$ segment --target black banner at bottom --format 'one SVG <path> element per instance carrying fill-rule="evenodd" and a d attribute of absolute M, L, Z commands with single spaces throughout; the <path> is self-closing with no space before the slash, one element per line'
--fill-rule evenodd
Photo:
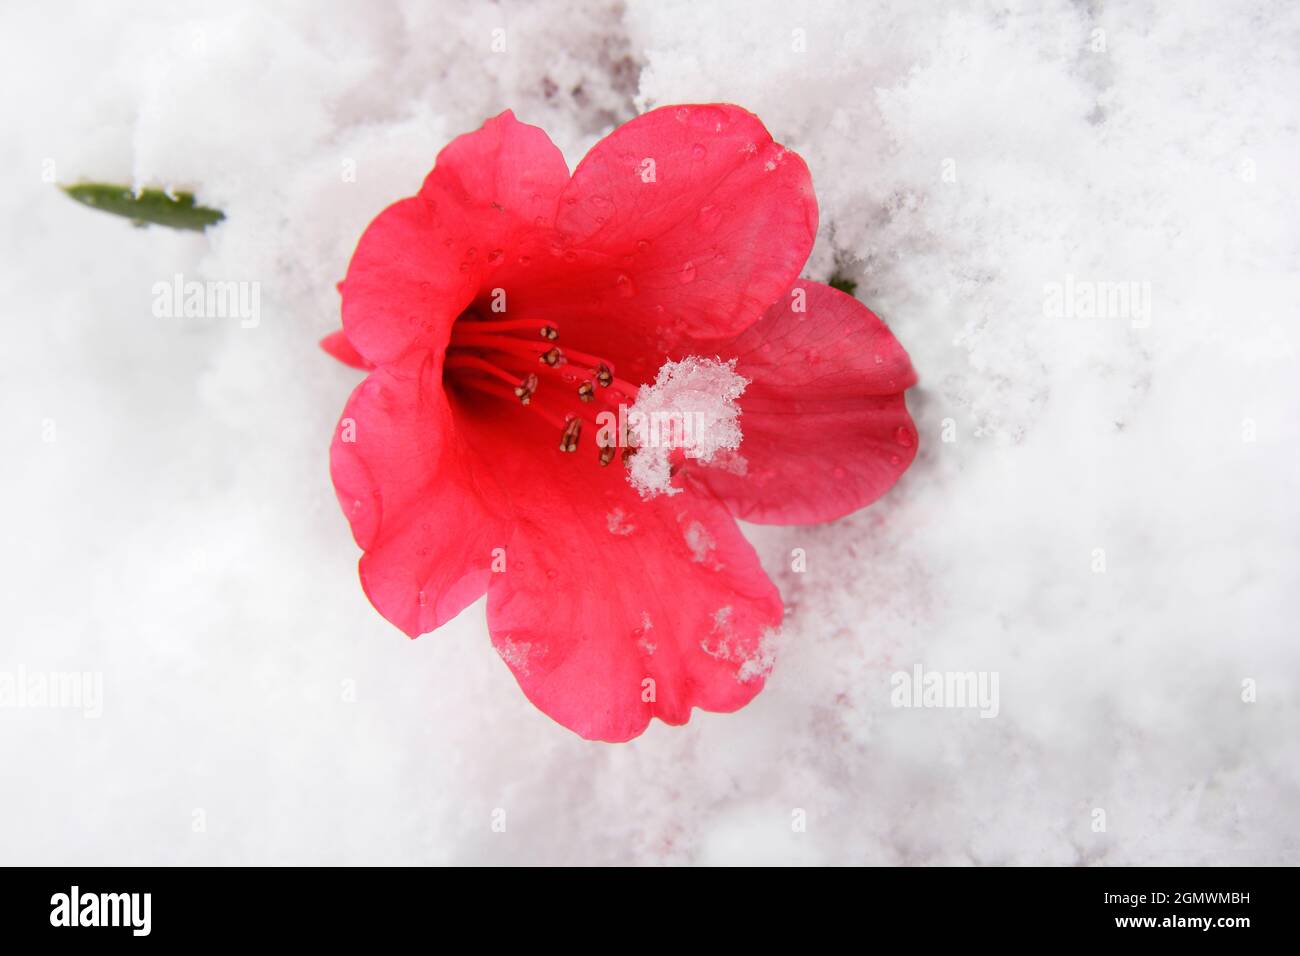
<path fill-rule="evenodd" d="M 79 945 L 153 940 L 213 944 L 226 942 L 363 943 L 442 931 L 460 933 L 481 925 L 498 945 L 513 931 L 528 933 L 535 946 L 574 935 L 626 945 L 663 945 L 686 924 L 733 943 L 780 925 L 814 940 L 821 936 L 870 939 L 879 931 L 919 932 L 926 945 L 948 939 L 1035 941 L 1131 937 L 1136 943 L 1237 945 L 1279 936 L 1291 921 L 1292 870 L 1233 868 L 942 869 L 710 870 L 657 875 L 647 870 L 537 872 L 529 869 L 440 871 L 370 868 L 11 868 L 0 871 L 0 932 L 7 943 L 75 941 Z"/>

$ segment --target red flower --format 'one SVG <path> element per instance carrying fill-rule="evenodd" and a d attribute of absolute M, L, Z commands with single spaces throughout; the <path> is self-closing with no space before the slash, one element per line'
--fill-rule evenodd
<path fill-rule="evenodd" d="M 916 379 L 905 352 L 875 315 L 848 295 L 797 277 L 812 248 L 818 215 L 807 166 L 773 140 L 756 117 L 732 105 L 660 108 L 623 125 L 595 146 L 573 174 L 545 133 L 505 112 L 445 147 L 417 195 L 384 209 L 363 234 L 341 287 L 343 328 L 322 343 L 337 358 L 373 370 L 351 395 L 330 452 L 336 492 L 361 549 L 360 578 L 372 605 L 411 637 L 434 630 L 486 592 L 491 639 L 530 699 L 551 717 L 587 738 L 621 742 L 641 734 L 652 717 L 683 724 L 692 710 L 735 711 L 760 691 L 771 661 L 767 638 L 782 620 L 782 601 L 734 520 L 797 525 L 834 519 L 867 505 L 889 489 L 915 455 L 916 435 L 902 394 Z M 619 449 L 598 447 L 594 412 L 630 402 L 665 362 L 691 356 L 736 360 L 735 371 L 751 382 L 740 398 L 740 452 L 710 464 L 681 460 L 673 482 L 686 493 L 643 497 L 629 485 Z"/>

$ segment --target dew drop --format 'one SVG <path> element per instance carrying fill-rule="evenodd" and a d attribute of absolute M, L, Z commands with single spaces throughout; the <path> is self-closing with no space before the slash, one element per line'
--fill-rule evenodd
<path fill-rule="evenodd" d="M 531 264 L 531 258 L 526 255 L 521 255 L 518 259 L 518 263 L 522 266 L 527 266 Z"/>
<path fill-rule="evenodd" d="M 693 262 L 688 261 L 683 266 L 678 276 L 678 282 L 684 285 L 694 281 L 696 277 L 696 268 Z"/>
<path fill-rule="evenodd" d="M 497 265 L 504 259 L 504 252 L 500 249 L 493 249 L 488 255 L 487 260 L 490 265 Z"/>
<path fill-rule="evenodd" d="M 620 273 L 616 280 L 616 287 L 619 295 L 625 298 L 632 298 L 636 293 L 636 289 L 630 277 L 624 273 Z"/>
<path fill-rule="evenodd" d="M 695 226 L 701 233 L 711 234 L 718 228 L 723 216 L 722 212 L 717 206 L 709 204 L 701 208 L 695 219 Z"/>
<path fill-rule="evenodd" d="M 558 571 L 553 568 L 548 568 L 546 572 L 546 578 L 554 580 L 558 575 Z"/>
<path fill-rule="evenodd" d="M 873 356 L 874 363 L 877 365 L 882 365 L 884 361 L 883 357 L 881 355 L 877 354 Z"/>
<path fill-rule="evenodd" d="M 901 425 L 896 429 L 894 437 L 897 443 L 902 446 L 909 448 L 914 445 L 915 437 L 911 430 L 906 427 Z"/>
<path fill-rule="evenodd" d="M 691 152 L 694 159 L 698 161 L 703 160 L 707 154 L 706 148 L 701 143 L 697 143 L 692 146 Z"/>
<path fill-rule="evenodd" d="M 637 251 L 643 253 L 648 250 L 650 244 L 648 240 L 644 239 L 641 239 L 636 242 Z"/>

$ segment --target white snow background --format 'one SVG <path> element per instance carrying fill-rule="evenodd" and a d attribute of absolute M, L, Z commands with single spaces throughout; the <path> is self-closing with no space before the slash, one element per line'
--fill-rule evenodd
<path fill-rule="evenodd" d="M 103 672 L 103 717 L 68 710 L 0 708 L 0 863 L 573 863 L 1188 864 L 1297 862 L 1300 818 L 1296 316 L 1300 300 L 1300 7 L 1279 3 L 795 2 L 227 3 L 6 3 L 0 10 L 0 310 L 0 415 L 4 425 L 0 670 Z M 316 341 L 339 324 L 336 284 L 364 226 L 385 204 L 415 191 L 441 145 L 506 107 L 549 131 L 572 165 L 613 126 L 654 105 L 717 100 L 743 104 L 811 165 L 822 225 L 807 275 L 824 281 L 838 265 L 909 350 L 921 379 L 908 398 L 921 435 L 919 459 L 885 500 L 832 526 L 747 529 L 790 606 L 774 673 L 753 705 L 614 746 L 584 742 L 531 707 L 489 644 L 480 602 L 439 633 L 410 642 L 370 608 L 356 580 L 356 550 L 327 478 L 330 433 L 358 374 L 324 356 Z M 229 219 L 203 236 L 129 224 L 70 202 L 46 179 L 88 178 L 194 188 Z M 175 275 L 261 282 L 261 324 L 153 317 L 151 287 Z M 889 675 L 914 667 L 999 673 L 1000 714 L 892 708 Z M 1047 316 L 1044 288 L 1064 279 L 1150 283 L 1151 323 Z M 807 550 L 807 573 L 790 572 L 791 548 Z"/>

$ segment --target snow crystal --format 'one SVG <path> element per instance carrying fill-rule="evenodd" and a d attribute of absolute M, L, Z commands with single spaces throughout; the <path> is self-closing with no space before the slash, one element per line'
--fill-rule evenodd
<path fill-rule="evenodd" d="M 629 522 L 627 513 L 621 508 L 616 507 L 607 513 L 606 518 L 607 529 L 612 535 L 625 536 L 632 534 L 635 530 L 635 526 Z"/>
<path fill-rule="evenodd" d="M 497 639 L 496 644 L 498 652 L 510 667 L 526 675 L 529 673 L 529 662 L 532 649 L 532 642 L 514 642 L 508 636 Z"/>
<path fill-rule="evenodd" d="M 686 457 L 708 464 L 718 453 L 738 449 L 742 439 L 737 401 L 750 381 L 735 371 L 736 361 L 690 356 L 678 361 L 668 361 L 659 370 L 654 383 L 641 386 L 634 403 L 627 413 L 629 431 L 638 451 L 630 459 L 627 471 L 628 482 L 645 498 L 661 494 L 672 495 L 682 491 L 671 484 L 673 455 L 679 449 Z"/>
<path fill-rule="evenodd" d="M 687 526 L 684 533 L 685 540 L 695 562 L 704 563 L 710 559 L 716 547 L 716 541 L 705 526 L 700 521 L 692 521 Z"/>

